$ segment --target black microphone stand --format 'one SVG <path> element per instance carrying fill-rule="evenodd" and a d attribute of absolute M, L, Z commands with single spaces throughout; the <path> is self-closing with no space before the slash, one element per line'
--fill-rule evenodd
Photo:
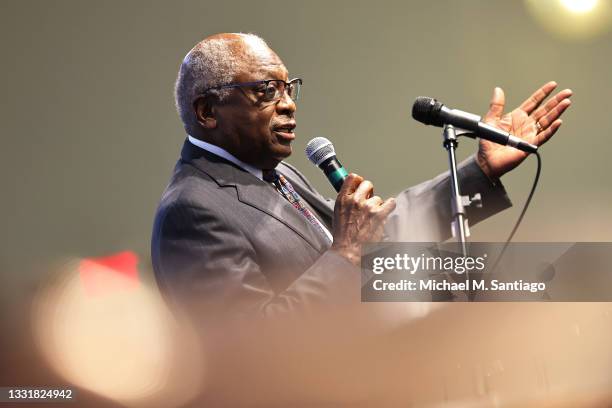
<path fill-rule="evenodd" d="M 451 230 L 452 236 L 456 237 L 461 247 L 462 253 L 464 257 L 468 257 L 467 242 L 467 237 L 470 235 L 468 221 L 466 214 L 466 207 L 473 205 L 481 206 L 481 198 L 479 193 L 472 197 L 460 195 L 457 171 L 456 153 L 455 154 L 458 143 L 457 137 L 470 132 L 461 129 L 457 132 L 454 126 L 447 124 L 443 130 L 443 145 L 448 152 L 451 181 L 451 209 L 452 213 Z"/>

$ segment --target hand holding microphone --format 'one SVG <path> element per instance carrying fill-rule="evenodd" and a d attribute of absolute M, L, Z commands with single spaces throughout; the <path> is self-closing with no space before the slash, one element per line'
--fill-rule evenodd
<path fill-rule="evenodd" d="M 362 177 L 353 173 L 349 174 L 336 157 L 334 148 L 330 141 L 324 138 L 318 137 L 310 141 L 307 145 L 306 152 L 309 159 L 323 170 L 338 193 L 334 209 L 333 232 L 333 241 L 332 248 L 355 265 L 359 265 L 361 253 L 361 247 L 364 243 L 381 241 L 383 235 L 385 222 L 388 216 L 395 208 L 395 201 L 392 197 L 384 201 L 381 197 L 375 196 L 373 184 Z"/>
<path fill-rule="evenodd" d="M 332 247 L 355 265 L 359 265 L 362 245 L 368 242 L 379 242 L 383 237 L 384 225 L 388 216 L 395 208 L 395 198 L 390 198 L 385 201 L 380 197 L 374 195 L 374 188 L 372 183 L 351 172 L 345 180 L 336 200 L 334 210 L 333 233 L 334 240 Z"/>

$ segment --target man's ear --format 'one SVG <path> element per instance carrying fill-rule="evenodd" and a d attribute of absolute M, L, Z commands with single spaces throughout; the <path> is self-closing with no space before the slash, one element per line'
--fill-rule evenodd
<path fill-rule="evenodd" d="M 215 111 L 212 99 L 209 97 L 199 97 L 194 102 L 194 108 L 196 116 L 196 119 L 201 126 L 206 129 L 214 129 L 217 125 L 217 121 L 215 115 Z"/>

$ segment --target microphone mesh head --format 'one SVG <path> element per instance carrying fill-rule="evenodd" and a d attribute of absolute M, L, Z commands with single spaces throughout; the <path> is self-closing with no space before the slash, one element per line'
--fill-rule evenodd
<path fill-rule="evenodd" d="M 327 139 L 323 137 L 316 137 L 308 142 L 305 151 L 307 156 L 309 160 L 317 166 L 330 157 L 335 156 L 335 150 L 332 143 Z"/>
<path fill-rule="evenodd" d="M 444 105 L 431 97 L 421 97 L 416 98 L 412 108 L 412 117 L 416 120 L 427 125 L 432 125 L 442 127 L 443 125 L 440 116 L 440 111 Z"/>

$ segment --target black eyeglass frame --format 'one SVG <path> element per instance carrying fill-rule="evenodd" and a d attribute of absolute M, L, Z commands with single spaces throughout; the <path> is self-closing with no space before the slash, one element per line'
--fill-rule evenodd
<path fill-rule="evenodd" d="M 277 79 L 272 79 L 257 81 L 240 83 L 226 84 L 208 88 L 202 92 L 202 96 L 212 90 L 221 89 L 247 87 L 265 84 L 266 88 L 271 82 L 280 82 L 284 83 L 284 87 L 283 92 L 286 92 L 287 87 L 294 83 L 298 83 L 301 89 L 303 82 L 301 78 L 294 78 L 288 81 Z M 298 100 L 300 93 L 300 89 L 298 89 L 298 92 L 295 98 L 290 97 L 294 102 Z M 272 100 L 268 102 L 275 101 Z M 277 99 L 277 101 L 281 99 Z"/>

